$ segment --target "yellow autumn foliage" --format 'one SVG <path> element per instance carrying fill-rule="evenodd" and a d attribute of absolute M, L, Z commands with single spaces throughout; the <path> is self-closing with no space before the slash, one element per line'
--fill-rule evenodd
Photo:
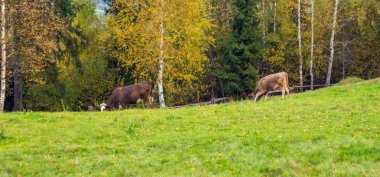
<path fill-rule="evenodd" d="M 161 3 L 163 3 L 164 15 L 164 67 L 163 80 L 166 99 L 169 105 L 175 105 L 199 100 L 201 95 L 205 93 L 206 84 L 203 80 L 206 71 L 207 57 L 205 54 L 209 44 L 213 42 L 213 38 L 205 34 L 212 26 L 210 21 L 207 16 L 208 4 L 208 0 L 195 0 L 191 1 L 175 0 L 165 1 L 157 0 L 149 1 L 115 0 L 110 8 L 111 14 L 106 18 L 107 30 L 102 36 L 102 40 L 106 43 L 110 54 L 118 60 L 132 78 L 124 78 L 134 83 L 142 81 L 147 81 L 154 84 L 157 83 L 160 34 L 159 25 L 160 23 Z"/>

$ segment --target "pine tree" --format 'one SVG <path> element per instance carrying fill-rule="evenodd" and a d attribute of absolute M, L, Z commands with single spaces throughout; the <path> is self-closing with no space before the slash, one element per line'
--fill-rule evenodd
<path fill-rule="evenodd" d="M 223 53 L 220 59 L 220 63 L 222 64 L 222 69 L 216 72 L 216 76 L 220 78 L 223 82 L 225 92 L 229 95 L 242 98 L 246 93 L 253 91 L 259 73 L 255 67 L 260 56 L 262 45 L 260 34 L 259 23 L 257 17 L 257 0 L 235 0 L 233 4 L 235 9 L 233 14 L 232 29 L 230 36 L 226 41 L 223 47 Z"/>

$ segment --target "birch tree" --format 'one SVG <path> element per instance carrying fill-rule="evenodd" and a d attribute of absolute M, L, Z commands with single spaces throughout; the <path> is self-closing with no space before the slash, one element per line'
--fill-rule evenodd
<path fill-rule="evenodd" d="M 126 74 L 123 76 L 124 82 L 118 84 L 126 85 L 138 82 L 145 81 L 149 82 L 155 85 L 154 93 L 158 98 L 160 107 L 185 104 L 191 102 L 198 102 L 202 94 L 204 94 L 208 84 L 203 82 L 206 75 L 206 65 L 208 61 L 206 53 L 208 50 L 209 44 L 213 44 L 213 38 L 205 34 L 213 27 L 207 14 L 208 7 L 207 0 L 195 0 L 191 1 L 175 0 L 168 1 L 168 0 L 136 1 L 132 0 L 115 0 L 110 7 L 111 13 L 106 17 L 107 29 L 103 35 L 102 39 L 106 44 L 108 52 L 119 61 L 120 65 L 126 70 Z"/>
<path fill-rule="evenodd" d="M 277 16 L 277 3 L 278 2 L 274 1 L 274 8 L 273 23 L 273 33 L 276 33 L 276 31 L 277 25 L 276 27 L 277 23 L 276 25 L 277 18 L 276 20 Z"/>
<path fill-rule="evenodd" d="M 303 85 L 303 64 L 302 51 L 302 47 L 301 30 L 301 0 L 298 0 L 298 43 L 299 47 L 298 51 L 299 59 L 299 80 L 301 88 Z"/>
<path fill-rule="evenodd" d="M 5 15 L 6 15 L 5 11 L 6 9 L 6 5 L 5 0 L 1 0 L 1 45 L 2 45 L 1 49 L 2 53 L 1 68 L 1 73 L 0 99 L 0 112 L 1 114 L 4 110 L 5 99 L 6 89 L 6 58 L 7 60 L 6 51 L 6 19 Z"/>
<path fill-rule="evenodd" d="M 163 67 L 164 61 L 163 63 L 164 51 L 164 35 L 165 31 L 164 24 L 164 14 L 165 16 L 164 10 L 164 6 L 165 0 L 161 0 L 161 7 L 160 26 L 160 35 L 159 54 L 159 62 L 158 81 L 158 90 L 160 107 L 164 107 L 166 106 L 165 103 L 163 85 Z"/>
<path fill-rule="evenodd" d="M 338 8 L 339 0 L 335 0 L 334 10 L 333 17 L 333 22 L 331 35 L 330 42 L 330 56 L 329 60 L 327 76 L 326 81 L 326 85 L 330 85 L 331 79 L 332 67 L 334 59 L 334 40 L 336 27 L 337 19 Z"/>
<path fill-rule="evenodd" d="M 314 84 L 313 65 L 314 55 L 314 3 L 315 5 L 314 1 L 316 0 L 311 0 L 311 37 L 310 58 L 310 89 L 313 90 Z"/>
<path fill-rule="evenodd" d="M 266 0 L 262 0 L 261 3 L 261 14 L 260 13 L 259 16 L 261 15 L 261 18 L 263 19 L 261 19 L 262 36 L 263 36 L 262 38 L 264 45 L 266 40 L 267 27 L 266 24 L 267 26 L 266 21 Z"/>

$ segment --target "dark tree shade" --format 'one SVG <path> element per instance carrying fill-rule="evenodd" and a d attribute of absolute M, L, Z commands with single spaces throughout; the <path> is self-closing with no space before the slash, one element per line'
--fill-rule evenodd
<path fill-rule="evenodd" d="M 223 46 L 223 53 L 220 58 L 220 62 L 223 67 L 214 74 L 223 81 L 224 89 L 227 95 L 239 98 L 243 97 L 254 89 L 256 81 L 258 77 L 257 62 L 259 61 L 260 53 L 262 49 L 262 44 L 259 29 L 259 23 L 257 17 L 257 4 L 258 0 L 235 0 L 233 4 L 234 8 L 232 26 L 232 31 L 229 37 L 225 42 Z"/>

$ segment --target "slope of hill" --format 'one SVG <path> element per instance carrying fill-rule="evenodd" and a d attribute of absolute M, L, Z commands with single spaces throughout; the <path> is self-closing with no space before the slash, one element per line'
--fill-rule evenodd
<path fill-rule="evenodd" d="M 294 95 L 284 100 L 276 98 L 256 103 L 246 101 L 215 105 L 177 109 L 143 110 L 130 110 L 118 112 L 88 113 L 24 113 L 0 115 L 0 176 L 160 176 L 256 176 L 260 175 L 275 176 L 380 176 L 380 79 L 356 83 L 341 85 L 306 93 Z"/>

